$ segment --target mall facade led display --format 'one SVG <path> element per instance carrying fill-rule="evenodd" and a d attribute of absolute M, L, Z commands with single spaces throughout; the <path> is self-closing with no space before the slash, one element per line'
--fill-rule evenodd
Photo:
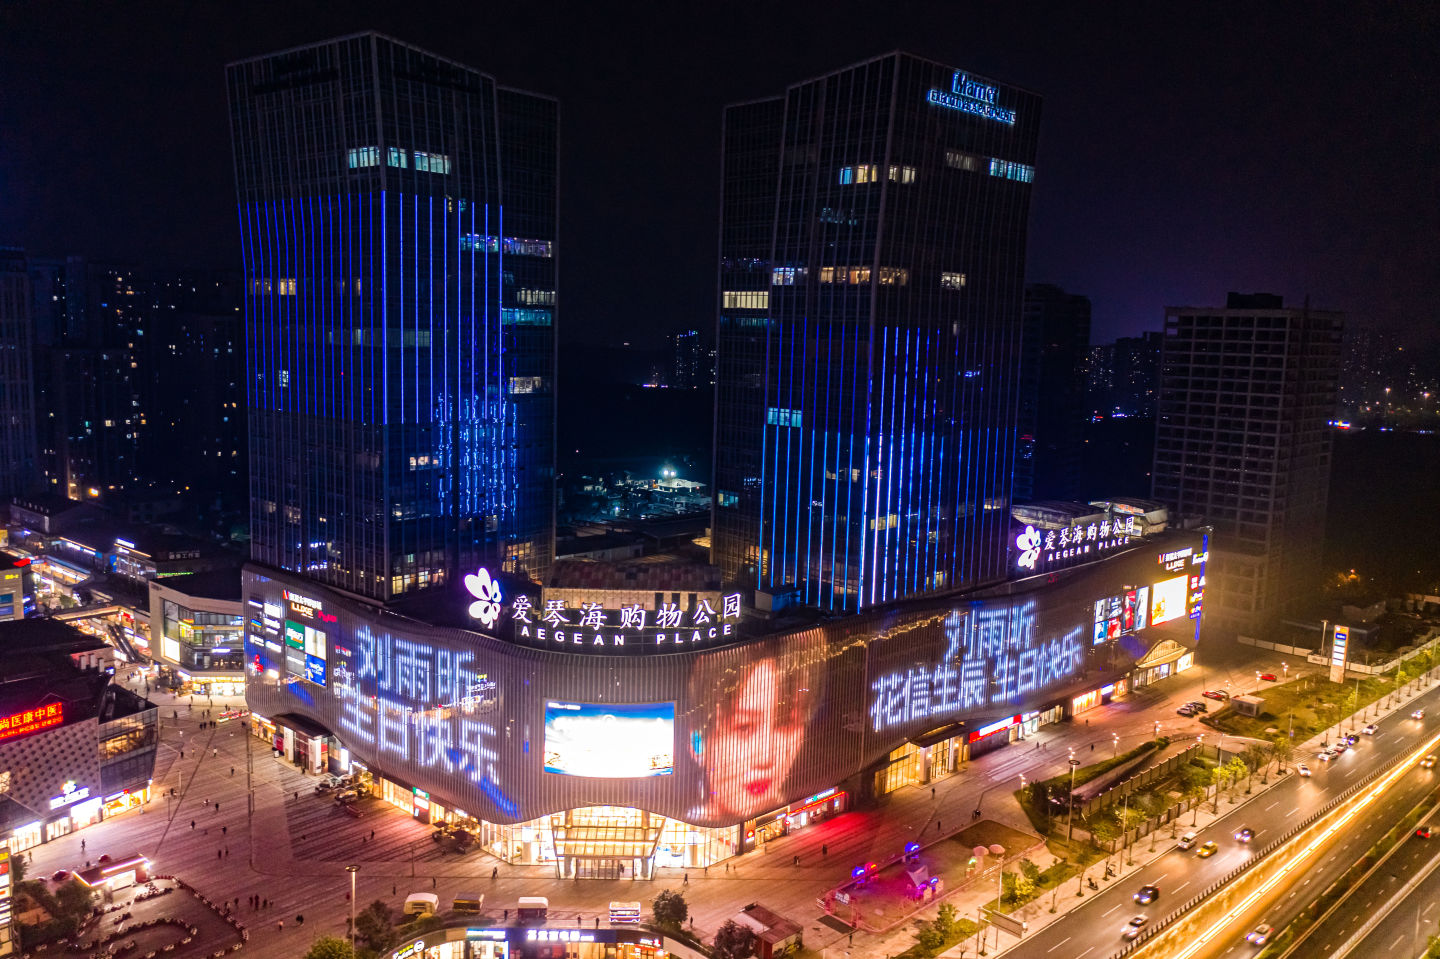
<path fill-rule="evenodd" d="M 395 615 L 277 570 L 253 565 L 246 568 L 248 702 L 268 722 L 324 732 L 332 765 L 341 750 L 372 773 L 488 823 L 524 823 L 579 807 L 629 807 L 698 827 L 734 827 L 837 788 L 857 796 L 882 790 L 874 776 L 906 744 L 949 741 L 977 753 L 989 735 L 1059 720 L 1112 694 L 1185 668 L 1193 658 L 1204 586 L 1205 540 L 1199 533 L 1171 533 L 1086 565 L 1020 580 L 987 591 L 896 603 L 862 614 L 805 622 L 749 618 L 727 639 L 694 646 L 635 641 L 623 648 L 562 640 L 551 648 L 520 639 L 509 582 L 498 586 L 505 609 L 491 627 L 461 628 L 471 597 L 457 588 L 459 617 L 440 625 Z"/>

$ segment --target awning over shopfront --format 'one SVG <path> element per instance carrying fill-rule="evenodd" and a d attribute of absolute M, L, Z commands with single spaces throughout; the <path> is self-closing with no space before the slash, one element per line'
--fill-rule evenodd
<path fill-rule="evenodd" d="M 309 737 L 329 737 L 333 733 L 322 725 L 306 717 L 291 713 L 280 713 L 271 720 L 275 724 L 284 726 Z"/>
<path fill-rule="evenodd" d="M 910 738 L 909 742 L 918 747 L 926 747 L 931 746 L 965 733 L 969 727 L 965 722 L 957 722 L 940 727 Z"/>
<path fill-rule="evenodd" d="M 1142 657 L 1136 662 L 1136 669 L 1148 669 L 1164 664 L 1176 662 L 1193 650 L 1171 639 L 1165 639 L 1157 643 Z"/>

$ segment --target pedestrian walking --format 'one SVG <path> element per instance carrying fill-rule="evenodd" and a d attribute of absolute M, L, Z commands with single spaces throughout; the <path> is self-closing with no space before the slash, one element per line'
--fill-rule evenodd
<path fill-rule="evenodd" d="M 822 843 L 822 858 L 828 857 L 828 845 Z"/>
<path fill-rule="evenodd" d="M 233 765 L 230 769 L 230 775 L 233 777 L 235 774 L 235 768 Z"/>
<path fill-rule="evenodd" d="M 224 826 L 222 826 L 222 835 L 228 835 L 228 825 Z"/>
<path fill-rule="evenodd" d="M 798 867 L 799 863 L 799 855 L 794 855 L 793 858 L 793 865 Z"/>
<path fill-rule="evenodd" d="M 218 813 L 220 806 L 220 805 L 217 800 L 215 804 L 215 811 Z"/>
<path fill-rule="evenodd" d="M 933 801 L 936 797 L 936 791 L 935 787 L 932 786 L 931 792 Z"/>
<path fill-rule="evenodd" d="M 184 753 L 183 749 L 179 751 L 179 755 L 182 760 L 184 759 Z"/>
<path fill-rule="evenodd" d="M 373 841 L 375 833 L 373 829 L 371 829 L 369 834 L 369 838 Z"/>
<path fill-rule="evenodd" d="M 83 853 L 86 848 L 86 840 L 82 838 L 80 845 Z"/>
<path fill-rule="evenodd" d="M 283 932 L 284 924 L 283 920 L 277 920 L 277 932 Z"/>
<path fill-rule="evenodd" d="M 498 867 L 492 867 L 492 881 L 496 880 L 498 876 Z"/>
<path fill-rule="evenodd" d="M 688 872 L 684 874 L 683 883 L 683 885 L 688 885 Z"/>
<path fill-rule="evenodd" d="M 222 857 L 222 850 L 218 849 L 217 850 L 217 859 L 221 859 Z"/>
<path fill-rule="evenodd" d="M 190 822 L 190 827 L 193 831 L 196 826 L 196 822 L 192 819 Z"/>
<path fill-rule="evenodd" d="M 432 889 L 436 888 L 436 878 L 432 876 Z"/>
<path fill-rule="evenodd" d="M 394 884 L 392 884 L 392 896 L 397 894 L 396 889 L 397 891 L 397 886 Z M 493 874 L 492 877 L 493 879 Z"/>

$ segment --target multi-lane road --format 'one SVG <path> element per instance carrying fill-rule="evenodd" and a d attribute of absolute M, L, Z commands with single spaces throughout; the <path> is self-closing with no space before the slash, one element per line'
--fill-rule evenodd
<path fill-rule="evenodd" d="M 1152 922 L 1168 914 L 1299 822 L 1367 775 L 1440 730 L 1440 688 L 1424 692 L 1408 706 L 1381 720 L 1375 736 L 1361 736 L 1356 746 L 1330 763 L 1321 763 L 1314 754 L 1297 753 L 1296 760 L 1308 763 L 1314 774 L 1308 778 L 1293 774 L 1227 813 L 1228 798 L 1220 798 L 1222 817 L 1200 830 L 1194 850 L 1173 848 L 1118 882 L 1113 881 L 1084 904 L 1006 952 L 1018 959 L 1102 959 L 1123 947 L 1122 931 L 1132 917 L 1145 916 Z M 1258 914 L 1239 916 L 1209 954 L 1236 957 L 1253 955 L 1256 949 L 1243 941 L 1246 930 L 1263 921 L 1280 927 L 1339 876 L 1437 783 L 1436 771 L 1414 770 L 1382 797 L 1310 868 L 1295 871 L 1293 882 L 1265 900 Z M 1133 900 L 1141 885 L 1158 885 L 1161 897 L 1147 906 Z M 1205 859 L 1197 854 L 1200 845 L 1211 839 L 1219 845 L 1218 853 Z M 1254 831 L 1249 844 L 1236 841 L 1235 834 L 1244 827 Z M 1429 715 L 1423 720 L 1409 719 L 1410 710 L 1425 706 Z"/>

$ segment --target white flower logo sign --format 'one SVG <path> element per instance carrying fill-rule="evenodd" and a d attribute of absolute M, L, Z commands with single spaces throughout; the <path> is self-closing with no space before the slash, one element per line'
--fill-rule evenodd
<path fill-rule="evenodd" d="M 464 578 L 464 585 L 476 601 L 470 605 L 468 612 L 471 617 L 477 619 L 485 628 L 493 627 L 498 620 L 500 615 L 502 594 L 499 584 L 485 568 L 480 568 L 476 574 L 467 574 Z"/>
<path fill-rule="evenodd" d="M 1040 533 L 1032 526 L 1028 526 L 1016 539 L 1016 546 L 1022 551 L 1018 561 L 1019 566 L 1026 569 L 1034 569 L 1039 557 L 1042 539 Z"/>

